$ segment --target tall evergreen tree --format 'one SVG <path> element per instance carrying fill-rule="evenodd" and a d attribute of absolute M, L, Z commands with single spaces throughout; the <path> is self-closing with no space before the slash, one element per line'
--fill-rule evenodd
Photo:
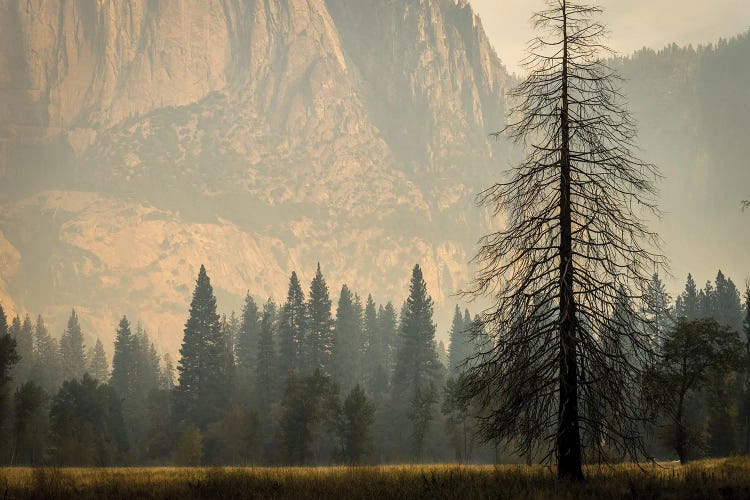
<path fill-rule="evenodd" d="M 1 337 L 9 333 L 8 328 L 7 316 L 1 304 L 0 305 L 0 337 Z"/>
<path fill-rule="evenodd" d="M 87 356 L 89 363 L 88 372 L 93 378 L 101 383 L 107 383 L 109 375 L 109 365 L 103 345 L 100 339 L 97 338 L 95 345 L 90 351 L 89 355 Z"/>
<path fill-rule="evenodd" d="M 465 315 L 462 316 L 459 306 L 456 305 L 449 337 L 449 342 L 448 367 L 450 371 L 450 376 L 456 376 L 463 371 L 463 366 L 466 361 L 472 354 L 472 347 L 469 336 L 471 324 L 471 320 L 467 309 Z"/>
<path fill-rule="evenodd" d="M 719 270 L 715 282 L 715 288 L 713 304 L 714 306 L 714 318 L 720 324 L 727 326 L 738 333 L 742 333 L 742 325 L 743 321 L 742 312 L 742 307 L 740 299 L 740 294 L 732 280 L 728 278 Z"/>
<path fill-rule="evenodd" d="M 61 369 L 60 348 L 57 340 L 51 336 L 44 323 L 42 316 L 39 315 L 36 322 L 34 335 L 34 339 L 36 356 L 36 361 L 32 371 L 32 380 L 40 386 L 49 394 L 55 394 L 61 383 Z"/>
<path fill-rule="evenodd" d="M 250 383 L 255 372 L 255 364 L 257 360 L 260 335 L 261 321 L 258 308 L 252 296 L 248 293 L 246 296 L 240 320 L 236 348 L 237 370 L 238 380 L 242 391 L 249 391 L 251 387 Z"/>
<path fill-rule="evenodd" d="M 389 377 L 388 370 L 388 346 L 385 339 L 378 320 L 378 311 L 371 295 L 368 295 L 364 311 L 363 323 L 363 333 L 365 352 L 363 362 L 365 370 L 364 379 L 366 388 L 373 394 L 379 394 L 387 390 Z"/>
<path fill-rule="evenodd" d="M 258 415 L 263 416 L 267 414 L 276 394 L 276 356 L 274 344 L 277 326 L 277 306 L 270 297 L 264 305 L 260 325 L 260 331 L 257 339 L 256 356 L 254 365 L 255 371 L 255 401 Z"/>
<path fill-rule="evenodd" d="M 338 299 L 333 341 L 333 373 L 334 379 L 345 394 L 362 378 L 361 366 L 362 362 L 359 348 L 362 342 L 358 335 L 359 330 L 357 313 L 354 306 L 352 294 L 347 285 L 343 285 Z"/>
<path fill-rule="evenodd" d="M 31 373 L 34 363 L 34 351 L 33 340 L 34 328 L 30 316 L 26 315 L 22 323 L 20 321 L 18 317 L 14 318 L 13 325 L 11 329 L 16 343 L 16 349 L 19 360 L 14 369 L 13 378 L 15 386 L 19 386 L 26 382 L 30 379 Z"/>
<path fill-rule="evenodd" d="M 86 371 L 87 364 L 85 357 L 85 349 L 83 336 L 77 314 L 73 308 L 67 326 L 60 340 L 60 347 L 62 375 L 62 380 L 79 379 Z"/>
<path fill-rule="evenodd" d="M 433 417 L 441 368 L 436 351 L 435 328 L 433 321 L 433 301 L 427 292 L 427 288 L 419 265 L 415 265 L 412 274 L 409 291 L 409 296 L 402 310 L 402 316 L 399 333 L 400 337 L 393 380 L 394 399 L 406 413 L 411 424 L 412 450 L 413 457 L 418 459 L 422 457 L 428 427 Z"/>
<path fill-rule="evenodd" d="M 279 324 L 279 367 L 282 379 L 286 377 L 289 371 L 301 369 L 302 346 L 306 328 L 306 306 L 304 296 L 296 272 L 292 272 L 286 301 L 281 310 Z"/>
<path fill-rule="evenodd" d="M 216 422 L 228 408 L 231 383 L 228 379 L 231 369 L 231 360 L 227 359 L 227 351 L 225 341 L 221 331 L 215 296 L 204 266 L 202 265 L 199 272 L 190 307 L 189 317 L 185 325 L 183 342 L 180 350 L 181 358 L 178 365 L 179 379 L 175 394 L 175 406 L 178 418 L 187 423 L 193 423 L 204 429 L 211 423 Z"/>
<path fill-rule="evenodd" d="M 307 309 L 308 313 L 308 322 L 304 345 L 305 359 L 304 361 L 308 374 L 320 369 L 323 374 L 331 375 L 331 356 L 333 349 L 333 321 L 331 311 L 331 302 L 327 285 L 318 264 L 315 276 L 311 283 Z"/>
<path fill-rule="evenodd" d="M 715 304 L 715 291 L 711 282 L 707 281 L 703 289 L 699 291 L 698 300 L 699 318 L 715 318 L 716 311 Z"/>
<path fill-rule="evenodd" d="M 658 274 L 654 273 L 644 294 L 643 315 L 649 324 L 657 339 L 661 339 L 673 325 L 673 316 L 671 308 L 671 298 L 667 292 L 665 287 Z"/>
<path fill-rule="evenodd" d="M 116 333 L 112 366 L 112 372 L 109 384 L 123 400 L 129 400 L 133 397 L 133 393 L 139 389 L 136 385 L 135 374 L 136 342 L 131 330 L 129 321 L 125 315 L 120 320 Z"/>
<path fill-rule="evenodd" d="M 677 318 L 683 317 L 689 321 L 696 319 L 700 316 L 700 307 L 697 287 L 691 274 L 688 275 L 684 290 L 678 299 L 679 303 L 675 306 Z"/>
<path fill-rule="evenodd" d="M 384 357 L 387 378 L 390 382 L 395 365 L 396 353 L 398 334 L 398 320 L 395 308 L 390 301 L 384 306 L 380 306 L 378 310 L 378 329 L 383 345 L 385 359 Z"/>
<path fill-rule="evenodd" d="M 175 386 L 175 370 L 173 362 L 169 353 L 166 353 L 163 358 L 163 366 L 161 370 L 160 383 L 160 389 L 167 391 L 171 391 Z"/>
<path fill-rule="evenodd" d="M 7 412 L 9 393 L 9 384 L 12 379 L 12 370 L 14 365 L 18 362 L 19 358 L 16 351 L 16 342 L 9 330 L 4 312 L 0 305 L 0 435 L 9 435 L 5 430 L 5 416 Z M 4 449 L 0 444 L 0 450 Z"/>

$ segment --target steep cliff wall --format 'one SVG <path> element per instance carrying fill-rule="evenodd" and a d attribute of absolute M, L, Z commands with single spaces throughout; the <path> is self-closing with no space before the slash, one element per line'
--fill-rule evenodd
<path fill-rule="evenodd" d="M 90 337 L 112 338 L 117 314 L 141 318 L 164 349 L 176 350 L 196 269 L 205 262 L 224 309 L 237 308 L 245 291 L 282 300 L 289 273 L 295 268 L 308 282 L 319 259 L 334 294 L 344 281 L 361 294 L 399 301 L 405 296 L 409 268 L 420 261 L 441 315 L 452 307 L 452 293 L 467 280 L 474 241 L 485 229 L 484 215 L 473 206 L 473 194 L 488 182 L 503 152 L 486 134 L 502 126 L 508 77 L 469 6 L 449 0 L 390 1 L 292 0 L 282 2 L 225 0 L 140 2 L 11 0 L 0 5 L 0 192 L 5 196 L 0 221 L 7 264 L 1 268 L 0 292 L 14 299 L 19 309 L 46 314 L 58 328 L 70 305 L 79 308 Z"/>

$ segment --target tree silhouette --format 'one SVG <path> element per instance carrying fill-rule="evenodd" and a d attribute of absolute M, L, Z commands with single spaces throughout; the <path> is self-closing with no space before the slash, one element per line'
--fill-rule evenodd
<path fill-rule="evenodd" d="M 599 453 L 606 442 L 610 453 L 637 458 L 643 447 L 640 433 L 645 412 L 639 389 L 643 367 L 649 364 L 652 353 L 647 324 L 633 306 L 614 319 L 614 312 L 623 294 L 629 301 L 639 301 L 653 271 L 663 265 L 663 258 L 650 248 L 658 247 L 658 237 L 648 230 L 642 218 L 659 213 L 654 203 L 657 168 L 636 158 L 632 152 L 636 129 L 628 113 L 619 103 L 618 78 L 600 57 L 609 53 L 602 41 L 607 29 L 593 18 L 602 10 L 564 0 L 549 0 L 547 9 L 534 14 L 533 25 L 542 33 L 531 41 L 524 63 L 530 74 L 509 96 L 514 105 L 508 126 L 501 132 L 528 151 L 524 160 L 509 173 L 509 178 L 480 193 L 478 201 L 506 219 L 505 228 L 483 237 L 476 259 L 481 266 L 468 294 L 492 296 L 494 305 L 485 312 L 476 330 L 484 329 L 488 338 L 467 377 L 468 396 L 476 397 L 483 408 L 482 432 L 487 440 L 498 437 L 511 441 L 523 455 L 539 454 L 547 460 L 555 458 L 559 477 L 582 479 L 583 443 L 590 443 Z M 586 373 L 602 374 L 595 378 Z"/>

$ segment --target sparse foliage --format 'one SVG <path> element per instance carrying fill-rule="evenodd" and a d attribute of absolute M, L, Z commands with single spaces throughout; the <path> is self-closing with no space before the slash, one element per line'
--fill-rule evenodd
<path fill-rule="evenodd" d="M 549 0 L 547 9 L 534 15 L 533 23 L 542 33 L 531 42 L 525 63 L 530 75 L 510 93 L 514 108 L 504 135 L 526 147 L 527 157 L 503 180 L 480 194 L 478 201 L 506 220 L 505 228 L 483 237 L 477 257 L 481 269 L 468 293 L 491 296 L 494 304 L 482 317 L 481 324 L 491 339 L 468 376 L 469 391 L 487 411 L 481 427 L 487 440 L 499 435 L 514 444 L 522 455 L 536 451 L 556 460 L 560 477 L 582 478 L 583 442 L 598 447 L 604 442 L 618 456 L 642 457 L 641 431 L 646 413 L 640 394 L 641 370 L 652 362 L 650 335 L 640 314 L 632 307 L 625 316 L 612 321 L 620 292 L 633 301 L 640 301 L 653 270 L 662 264 L 662 257 L 650 248 L 658 246 L 657 236 L 644 225 L 643 217 L 656 212 L 654 180 L 659 176 L 655 167 L 633 156 L 635 126 L 620 102 L 618 79 L 602 58 L 608 53 L 603 41 L 607 29 L 594 19 L 601 9 L 564 0 Z M 608 407 L 609 415 L 602 415 L 598 409 Z"/>

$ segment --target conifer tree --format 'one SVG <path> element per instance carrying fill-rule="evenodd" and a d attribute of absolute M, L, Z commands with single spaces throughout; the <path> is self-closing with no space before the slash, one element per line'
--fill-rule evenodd
<path fill-rule="evenodd" d="M 466 361 L 472 354 L 472 347 L 469 336 L 471 321 L 468 310 L 465 311 L 465 315 L 462 316 L 459 306 L 456 305 L 449 337 L 449 342 L 448 367 L 450 372 L 450 376 L 456 376 L 463 371 L 463 366 Z"/>
<path fill-rule="evenodd" d="M 67 326 L 60 340 L 60 347 L 62 376 L 62 380 L 79 379 L 86 371 L 87 364 L 85 357 L 85 349 L 83 337 L 77 314 L 73 308 Z"/>
<path fill-rule="evenodd" d="M 686 285 L 675 306 L 675 312 L 677 317 L 683 317 L 690 321 L 696 319 L 700 316 L 699 307 L 699 300 L 697 288 L 694 280 L 691 274 L 688 274 Z"/>
<path fill-rule="evenodd" d="M 9 331 L 6 317 L 0 305 L 0 432 L 4 432 L 5 423 L 4 418 L 7 412 L 7 408 L 9 395 L 9 383 L 12 379 L 12 370 L 14 365 L 18 362 L 19 358 L 16 352 L 16 344 L 15 340 Z"/>
<path fill-rule="evenodd" d="M 557 461 L 558 476 L 569 479 L 583 479 L 582 463 L 584 454 L 582 436 L 603 428 L 581 417 L 581 408 L 607 397 L 609 386 L 626 384 L 627 397 L 616 403 L 616 416 L 603 423 L 606 444 L 618 448 L 618 455 L 643 456 L 642 421 L 649 411 L 639 388 L 643 367 L 651 364 L 653 349 L 638 310 L 614 332 L 609 327 L 620 287 L 631 299 L 640 297 L 650 276 L 644 270 L 662 267 L 665 258 L 658 254 L 658 237 L 646 225 L 643 215 L 659 214 L 655 204 L 657 168 L 635 157 L 634 145 L 637 129 L 622 103 L 617 77 L 607 63 L 606 27 L 596 19 L 602 9 L 568 0 L 548 0 L 547 6 L 532 17 L 539 34 L 531 41 L 525 63 L 529 74 L 509 95 L 513 108 L 503 134 L 526 149 L 525 157 L 504 179 L 480 193 L 479 202 L 504 219 L 503 228 L 482 238 L 477 257 L 479 270 L 470 293 L 490 296 L 493 303 L 481 319 L 493 341 L 491 351 L 468 372 L 468 387 L 490 416 L 481 423 L 488 441 L 501 437 L 513 443 L 522 455 L 541 448 Z M 603 350 L 606 337 L 624 335 L 635 345 L 636 364 L 620 356 L 616 371 L 606 373 L 606 379 L 582 385 L 581 372 L 602 365 L 611 356 Z"/>
<path fill-rule="evenodd" d="M 109 365 L 103 345 L 100 339 L 98 337 L 94 347 L 90 352 L 89 356 L 87 356 L 89 363 L 88 371 L 93 378 L 101 383 L 107 383 L 109 375 Z"/>
<path fill-rule="evenodd" d="M 306 306 L 303 293 L 296 272 L 292 272 L 286 301 L 281 310 L 279 322 L 279 362 L 280 376 L 285 379 L 289 371 L 301 369 L 302 346 L 306 328 Z"/>
<path fill-rule="evenodd" d="M 258 308 L 252 296 L 248 293 L 246 296 L 240 320 L 237 338 L 236 352 L 238 381 L 243 390 L 249 390 L 251 386 L 250 382 L 255 371 L 255 364 L 257 360 L 260 335 L 260 317 Z"/>
<path fill-rule="evenodd" d="M 673 314 L 670 306 L 671 298 L 667 292 L 665 287 L 658 274 L 654 273 L 643 298 L 643 313 L 645 318 L 651 326 L 651 328 L 657 340 L 662 338 L 673 325 Z"/>
<path fill-rule="evenodd" d="M 20 321 L 18 317 L 14 318 L 11 330 L 16 342 L 16 350 L 19 360 L 14 369 L 13 376 L 14 384 L 18 387 L 30 379 L 31 373 L 34 363 L 34 351 L 33 340 L 34 328 L 30 316 L 26 315 L 22 323 Z"/>
<path fill-rule="evenodd" d="M 21 329 L 21 322 L 20 317 L 16 315 L 12 320 L 8 328 L 8 333 L 12 336 L 14 340 L 18 341 L 17 340 L 20 335 Z"/>
<path fill-rule="evenodd" d="M 189 317 L 185 325 L 183 342 L 180 350 L 181 358 L 178 365 L 179 380 L 175 393 L 175 407 L 178 418 L 187 423 L 193 423 L 204 429 L 211 423 L 216 422 L 228 408 L 231 383 L 228 379 L 231 361 L 227 359 L 226 343 L 221 331 L 215 296 L 204 266 L 202 265 L 199 272 L 190 307 Z"/>
<path fill-rule="evenodd" d="M 448 361 L 448 351 L 443 341 L 439 340 L 437 344 L 436 351 L 438 359 L 442 369 L 444 370 L 447 365 Z"/>
<path fill-rule="evenodd" d="M 32 370 L 32 380 L 40 386 L 49 394 L 55 394 L 61 383 L 61 369 L 60 348 L 56 339 L 51 336 L 44 323 L 42 316 L 38 315 L 34 333 L 34 338 L 36 357 L 35 364 Z"/>
<path fill-rule="evenodd" d="M 347 285 L 343 285 L 338 300 L 333 341 L 333 368 L 334 379 L 341 387 L 343 392 L 347 392 L 361 379 L 361 365 L 362 361 L 359 348 L 362 342 L 358 335 L 359 330 L 357 312 L 355 311 L 354 298 Z"/>
<path fill-rule="evenodd" d="M 400 337 L 393 380 L 394 399 L 411 422 L 412 452 L 414 458 L 421 459 L 428 427 L 434 416 L 434 405 L 437 400 L 437 392 L 441 368 L 436 351 L 435 328 L 433 321 L 433 302 L 427 291 L 426 285 L 419 265 L 415 265 L 412 274 L 409 291 L 409 296 L 402 310 L 399 332 Z"/>
<path fill-rule="evenodd" d="M 395 308 L 390 301 L 384 306 L 380 306 L 378 310 L 378 330 L 383 344 L 384 354 L 384 362 L 387 379 L 390 382 L 395 365 L 396 351 L 396 346 L 398 335 L 398 320 Z"/>
<path fill-rule="evenodd" d="M 715 318 L 716 313 L 715 302 L 715 291 L 711 282 L 707 281 L 703 289 L 698 292 L 699 318 Z"/>
<path fill-rule="evenodd" d="M 260 325 L 260 331 L 257 339 L 256 358 L 254 365 L 255 371 L 255 399 L 258 415 L 266 416 L 276 394 L 277 385 L 276 372 L 276 356 L 274 343 L 276 335 L 277 323 L 277 307 L 270 297 L 264 305 Z"/>
<path fill-rule="evenodd" d="M 8 326 L 7 317 L 3 308 L 1 304 L 0 305 L 0 337 L 2 337 L 7 334 L 9 333 L 8 328 Z"/>
<path fill-rule="evenodd" d="M 175 369 L 170 354 L 166 353 L 163 358 L 163 368 L 161 369 L 160 386 L 161 390 L 170 391 L 175 387 Z"/>
<path fill-rule="evenodd" d="M 370 393 L 375 394 L 383 393 L 387 389 L 388 383 L 388 370 L 387 366 L 388 350 L 388 346 L 386 343 L 378 321 L 378 311 L 371 295 L 368 295 L 364 311 L 363 323 L 364 353 L 363 364 L 365 368 L 364 380 L 366 386 Z"/>
<path fill-rule="evenodd" d="M 331 302 L 327 285 L 323 277 L 319 264 L 318 263 L 316 273 L 311 283 L 308 303 L 307 307 L 308 317 L 307 331 L 304 342 L 305 364 L 308 374 L 320 369 L 323 374 L 331 375 L 331 356 L 333 349 L 333 321 L 331 311 Z"/>
<path fill-rule="evenodd" d="M 116 333 L 112 366 L 112 371 L 111 378 L 109 382 L 110 386 L 114 388 L 120 398 L 127 401 L 131 399 L 134 391 L 138 390 L 135 378 L 136 341 L 131 331 L 130 323 L 126 316 L 123 316 L 120 321 Z"/>
<path fill-rule="evenodd" d="M 742 308 L 740 300 L 740 294 L 732 280 L 728 278 L 719 270 L 715 282 L 715 288 L 713 304 L 714 306 L 714 318 L 718 323 L 729 327 L 738 333 L 742 333 L 742 325 L 743 321 L 742 312 Z"/>

